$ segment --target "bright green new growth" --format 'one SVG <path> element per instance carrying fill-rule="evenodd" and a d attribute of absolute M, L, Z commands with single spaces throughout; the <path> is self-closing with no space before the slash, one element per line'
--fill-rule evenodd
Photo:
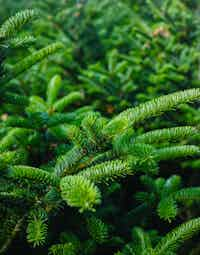
<path fill-rule="evenodd" d="M 164 96 L 162 96 L 153 100 L 140 105 L 134 108 L 131 108 L 121 113 L 110 121 L 107 125 L 104 130 L 105 135 L 115 135 L 138 123 L 148 118 L 156 116 L 166 111 L 172 110 L 174 108 L 183 103 L 190 102 L 196 100 L 200 98 L 200 89 L 190 89 L 183 91 L 174 93 Z"/>
<path fill-rule="evenodd" d="M 69 206 L 81 208 L 78 210 L 81 212 L 88 210 L 95 211 L 94 206 L 100 204 L 101 200 L 101 195 L 99 189 L 89 180 L 81 176 L 67 176 L 63 178 L 62 178 L 60 183 L 61 195 L 62 197 L 66 202 Z"/>
<path fill-rule="evenodd" d="M 36 211 L 31 212 L 30 217 L 29 215 L 27 230 L 26 229 L 27 235 L 27 241 L 33 245 L 33 247 L 44 245 L 46 240 L 47 234 L 48 233 L 47 218 L 46 213 L 43 211 L 38 211 L 34 210 Z"/>

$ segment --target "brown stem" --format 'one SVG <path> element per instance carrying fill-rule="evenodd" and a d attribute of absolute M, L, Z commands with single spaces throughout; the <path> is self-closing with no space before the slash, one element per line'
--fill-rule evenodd
<path fill-rule="evenodd" d="M 24 217 L 20 219 L 19 219 L 16 224 L 12 232 L 11 233 L 11 234 L 7 239 L 0 249 L 0 254 L 6 253 L 5 252 L 9 247 L 12 241 L 16 236 L 20 229 L 24 219 Z"/>

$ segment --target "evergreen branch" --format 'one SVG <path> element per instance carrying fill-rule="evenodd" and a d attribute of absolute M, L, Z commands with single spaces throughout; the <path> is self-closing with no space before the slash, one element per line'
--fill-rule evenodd
<path fill-rule="evenodd" d="M 173 175 L 169 177 L 165 182 L 163 186 L 163 188 L 161 196 L 164 197 L 165 197 L 174 192 L 178 191 L 181 187 L 182 181 L 180 176 L 176 175 Z"/>
<path fill-rule="evenodd" d="M 77 252 L 79 252 L 82 247 L 81 246 L 81 242 L 78 236 L 72 232 L 70 231 L 64 231 L 66 232 L 62 232 L 60 236 L 60 240 L 61 242 L 66 244 L 67 243 L 71 243 L 73 245 L 75 253 L 77 254 Z"/>
<path fill-rule="evenodd" d="M 157 209 L 158 214 L 160 218 L 168 221 L 171 222 L 171 220 L 175 218 L 176 217 L 178 212 L 178 208 L 176 202 L 173 198 L 174 197 L 170 196 L 166 198 L 165 198 L 160 201 L 158 206 Z"/>
<path fill-rule="evenodd" d="M 64 205 L 64 203 L 61 197 L 61 195 L 59 191 L 56 187 L 51 187 L 49 191 L 45 195 L 43 200 L 46 206 L 45 205 L 45 210 L 48 212 L 52 212 L 56 213 L 60 210 L 63 209 Z"/>
<path fill-rule="evenodd" d="M 46 113 L 48 109 L 48 108 L 45 101 L 44 100 L 44 99 L 38 96 L 30 96 L 29 100 L 29 104 L 27 108 L 26 109 L 27 112 L 31 114 L 36 113 L 36 114 L 39 113 Z M 46 115 L 47 117 L 47 114 Z"/>
<path fill-rule="evenodd" d="M 33 196 L 36 194 L 32 193 L 34 194 L 30 194 L 26 191 L 28 190 L 20 189 L 15 189 L 15 190 L 8 192 L 0 192 L 0 197 L 3 201 L 5 198 L 7 202 L 8 200 L 15 201 L 21 200 L 26 201 L 24 200 L 28 201 L 32 201 L 33 200 Z"/>
<path fill-rule="evenodd" d="M 61 87 L 61 83 L 62 81 L 60 76 L 58 75 L 56 75 L 52 77 L 48 85 L 47 90 L 46 96 L 47 98 L 47 104 L 50 106 L 54 103 L 58 95 L 59 91 Z"/>
<path fill-rule="evenodd" d="M 33 131 L 29 129 L 19 128 L 13 128 L 13 129 L 9 131 L 5 137 L 0 141 L 0 152 L 4 152 L 10 148 L 11 147 L 15 145 L 15 146 L 19 143 L 18 140 L 19 136 L 21 139 L 24 138 L 32 132 Z"/>
<path fill-rule="evenodd" d="M 188 187 L 190 188 L 185 188 L 178 191 L 173 194 L 172 193 L 172 197 L 177 201 L 180 202 L 184 202 L 190 200 L 194 201 L 195 200 L 200 200 L 200 187 Z"/>
<path fill-rule="evenodd" d="M 28 56 L 22 60 L 20 61 L 11 68 L 6 76 L 2 77 L 2 79 L 0 79 L 0 84 L 4 84 L 16 77 L 31 67 L 35 64 L 42 60 L 48 56 L 53 54 L 60 49 L 64 47 L 63 46 L 61 43 L 54 43 L 37 51 Z"/>
<path fill-rule="evenodd" d="M 57 186 L 59 185 L 60 181 L 60 179 L 54 175 L 43 170 L 33 167 L 32 167 L 20 165 L 16 166 L 11 166 L 9 170 L 9 177 L 15 178 L 17 179 L 21 179 L 25 178 L 40 183 L 44 183 L 48 185 Z"/>
<path fill-rule="evenodd" d="M 28 56 L 15 65 L 13 67 L 11 71 L 12 76 L 15 77 L 21 73 L 28 69 L 32 66 L 38 62 L 42 60 L 48 56 L 53 54 L 57 51 L 63 48 L 63 44 L 57 42 L 43 48 L 33 53 L 29 56 Z"/>
<path fill-rule="evenodd" d="M 129 163 L 131 162 L 119 160 L 112 160 L 114 161 L 109 161 L 87 168 L 84 170 L 78 173 L 78 175 L 88 179 L 96 183 L 104 182 L 108 182 L 109 180 L 113 181 L 115 179 L 119 177 L 124 177 L 124 176 L 133 174 L 137 171 L 133 168 L 131 167 L 134 165 Z"/>
<path fill-rule="evenodd" d="M 136 254 L 142 253 L 145 254 L 146 252 L 146 255 L 148 251 L 152 249 L 151 241 L 149 236 L 148 234 L 144 232 L 144 230 L 139 227 L 134 227 L 132 231 L 132 235 L 136 248 Z"/>
<path fill-rule="evenodd" d="M 198 146 L 192 145 L 181 145 L 179 146 L 174 146 L 162 148 L 157 150 L 157 156 L 156 156 L 158 160 L 164 160 L 180 158 L 181 157 L 196 156 L 200 155 L 200 150 Z"/>
<path fill-rule="evenodd" d="M 27 152 L 24 150 L 18 149 L 20 150 L 4 152 L 1 154 L 0 155 L 0 169 L 4 169 L 10 165 L 22 164 L 26 162 L 27 158 Z"/>
<path fill-rule="evenodd" d="M 49 250 L 49 254 L 54 255 L 59 255 L 63 254 L 64 255 L 64 254 L 71 255 L 76 255 L 76 250 L 73 244 L 69 242 L 70 243 L 60 244 L 56 244 L 51 246 Z"/>
<path fill-rule="evenodd" d="M 130 109 L 124 111 L 115 117 L 108 123 L 104 129 L 104 134 L 110 136 L 111 136 L 115 135 L 140 122 L 146 119 L 162 114 L 163 112 L 171 110 L 183 103 L 191 102 L 200 98 L 200 89 L 188 89 L 190 90 L 186 90 L 159 97 L 155 99 L 140 105 L 134 108 L 130 108 Z"/>
<path fill-rule="evenodd" d="M 11 233 L 10 234 L 10 235 L 2 246 L 1 248 L 0 246 L 0 254 L 5 254 L 5 253 L 9 247 L 11 243 L 16 236 L 17 234 L 21 229 L 22 225 L 24 221 L 24 217 L 22 217 L 22 218 L 18 220 L 13 229 Z"/>
<path fill-rule="evenodd" d="M 83 93 L 79 92 L 71 92 L 71 93 L 55 102 L 53 105 L 53 110 L 58 112 L 62 112 L 64 109 L 66 107 L 75 102 L 79 102 L 79 101 L 84 99 L 84 97 Z"/>
<path fill-rule="evenodd" d="M 51 116 L 48 122 L 48 127 L 52 127 L 61 124 L 65 124 L 70 122 L 80 123 L 84 118 L 86 116 L 92 112 L 92 109 L 90 107 L 86 106 L 84 107 L 82 107 L 75 111 L 67 113 L 55 113 L 52 115 Z"/>
<path fill-rule="evenodd" d="M 158 255 L 163 255 L 170 252 L 175 252 L 180 246 L 185 241 L 190 238 L 195 234 L 200 231 L 200 218 L 195 218 L 197 219 L 193 219 L 179 226 L 170 232 L 163 238 L 161 240 L 156 246 L 154 249 L 155 254 Z"/>
<path fill-rule="evenodd" d="M 192 187 L 183 189 L 174 192 L 169 195 L 169 196 L 162 198 L 158 205 L 157 210 L 160 218 L 170 221 L 175 218 L 178 212 L 177 202 L 197 201 L 199 201 L 200 199 L 200 188 L 198 187 Z"/>
<path fill-rule="evenodd" d="M 59 157 L 56 164 L 55 169 L 55 173 L 57 176 L 61 176 L 74 173 L 78 170 L 73 168 L 84 156 L 85 155 L 85 151 L 79 146 L 73 146 L 73 148 L 66 153 L 66 154 Z"/>
<path fill-rule="evenodd" d="M 36 38 L 30 35 L 22 35 L 24 36 L 14 37 L 16 38 L 11 38 L 8 43 L 11 48 L 18 48 L 24 46 L 28 44 L 30 44 L 36 41 Z"/>
<path fill-rule="evenodd" d="M 51 116 L 50 117 L 48 121 L 47 125 L 49 128 L 52 127 L 62 124 L 65 124 L 69 122 L 74 120 L 76 116 L 75 115 L 73 112 L 71 113 L 55 113 Z"/>
<path fill-rule="evenodd" d="M 152 145 L 140 143 L 133 143 L 129 141 L 124 141 L 120 139 L 117 141 L 119 139 L 116 139 L 113 143 L 113 148 L 117 155 L 130 155 L 138 157 L 147 158 L 154 157 L 156 152 L 154 147 Z"/>
<path fill-rule="evenodd" d="M 27 9 L 28 10 L 21 11 L 17 13 L 13 16 L 11 17 L 2 24 L 0 28 L 0 39 L 4 39 L 9 37 L 13 35 L 15 33 L 24 25 L 37 16 L 37 12 L 35 10 Z"/>
<path fill-rule="evenodd" d="M 36 210 L 32 212 L 31 213 L 28 220 L 29 221 L 26 232 L 27 232 L 27 241 L 32 244 L 33 244 L 33 247 L 44 245 L 45 243 L 48 232 L 48 228 L 47 223 L 46 223 L 48 219 L 46 213 L 40 210 Z"/>
<path fill-rule="evenodd" d="M 7 120 L 3 123 L 8 127 L 21 128 L 25 128 L 30 130 L 30 132 L 33 127 L 33 124 L 29 119 L 21 117 L 22 116 L 11 116 L 7 118 Z"/>
<path fill-rule="evenodd" d="M 93 216 L 87 219 L 87 229 L 89 233 L 93 240 L 99 244 L 102 244 L 108 241 L 109 236 L 108 233 L 108 227 L 103 221 L 98 218 L 97 218 L 94 216 Z"/>
<path fill-rule="evenodd" d="M 7 92 L 5 93 L 5 97 L 4 101 L 11 104 L 26 106 L 29 104 L 29 98 L 25 96 L 16 94 L 15 93 Z"/>
<path fill-rule="evenodd" d="M 116 153 L 112 150 L 108 150 L 108 151 L 98 154 L 91 160 L 90 165 L 94 165 L 98 163 L 103 163 L 101 162 L 113 160 L 116 156 Z"/>
<path fill-rule="evenodd" d="M 162 142 L 169 141 L 175 141 L 189 138 L 199 132 L 197 128 L 189 126 L 182 126 L 184 127 L 167 128 L 150 131 L 138 136 L 134 139 L 133 140 L 134 143 L 143 143 L 154 144 L 152 143 L 158 144 Z"/>

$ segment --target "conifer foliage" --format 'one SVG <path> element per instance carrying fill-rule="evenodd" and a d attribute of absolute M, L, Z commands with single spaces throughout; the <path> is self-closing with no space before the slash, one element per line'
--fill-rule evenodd
<path fill-rule="evenodd" d="M 10 254 L 95 255 L 160 255 L 199 254 L 198 234 L 200 233 L 200 186 L 199 182 L 200 134 L 199 118 L 200 86 L 198 74 L 199 62 L 198 44 L 200 37 L 198 30 L 199 19 L 194 10 L 199 6 L 198 1 L 136 1 L 98 0 L 78 1 L 32 1 L 28 4 L 36 6 L 38 10 L 26 9 L 19 11 L 0 25 L 0 90 L 1 94 L 0 121 L 0 254 Z M 9 1 L 4 8 L 13 9 L 15 4 Z M 28 7 L 27 3 L 19 0 L 20 6 Z M 98 53 L 89 48 L 101 49 Z M 31 29 L 28 25 L 31 21 L 33 25 Z"/>

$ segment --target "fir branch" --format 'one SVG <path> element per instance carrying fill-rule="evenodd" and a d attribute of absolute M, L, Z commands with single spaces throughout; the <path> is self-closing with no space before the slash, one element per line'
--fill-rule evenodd
<path fill-rule="evenodd" d="M 10 165 L 13 165 L 26 163 L 27 157 L 27 152 L 24 150 L 20 149 L 15 151 L 10 151 L 4 152 L 0 154 L 0 169 L 4 169 Z"/>
<path fill-rule="evenodd" d="M 170 197 L 165 198 L 161 200 L 157 208 L 157 211 L 160 218 L 168 221 L 171 222 L 171 220 L 175 218 L 176 217 L 178 212 L 178 208 L 176 202 L 173 198 L 173 197 L 170 196 Z"/>
<path fill-rule="evenodd" d="M 77 116 L 73 112 L 71 113 L 54 113 L 49 119 L 47 125 L 49 128 L 52 127 L 62 124 L 65 124 L 70 122 L 74 120 Z"/>
<path fill-rule="evenodd" d="M 75 171 L 79 170 L 73 167 L 83 158 L 85 154 L 85 150 L 84 150 L 79 146 L 75 146 L 70 150 L 69 150 L 66 154 L 59 157 L 56 164 L 55 169 L 55 174 L 58 176 L 68 175 L 77 172 Z"/>
<path fill-rule="evenodd" d="M 4 101 L 8 103 L 22 106 L 27 106 L 29 102 L 29 98 L 26 96 L 20 95 L 15 93 L 7 92 L 5 93 L 5 97 Z"/>
<path fill-rule="evenodd" d="M 150 131 L 138 136 L 134 139 L 133 138 L 133 142 L 138 143 L 158 144 L 162 142 L 171 141 L 176 141 L 184 139 L 187 139 L 196 134 L 199 132 L 197 128 L 190 126 L 182 126 L 184 127 L 167 128 Z"/>
<path fill-rule="evenodd" d="M 0 83 L 3 84 L 7 83 L 10 80 L 14 78 L 15 78 L 26 70 L 33 66 L 35 64 L 42 60 L 48 56 L 53 54 L 59 50 L 63 48 L 63 44 L 59 43 L 54 43 L 37 51 L 28 56 L 16 64 L 9 70 L 8 74 L 0 79 Z"/>
<path fill-rule="evenodd" d="M 179 146 L 174 146 L 162 148 L 157 150 L 157 156 L 156 156 L 158 160 L 163 160 L 174 159 L 182 157 L 196 156 L 200 155 L 200 150 L 198 146 L 192 145 L 181 145 Z"/>
<path fill-rule="evenodd" d="M 62 81 L 60 76 L 58 75 L 56 75 L 52 77 L 48 85 L 46 94 L 47 100 L 47 104 L 50 106 L 54 103 L 57 97 L 62 84 L 61 83 Z"/>
<path fill-rule="evenodd" d="M 187 222 L 182 224 L 170 232 L 163 238 L 161 240 L 156 246 L 154 249 L 155 254 L 158 255 L 163 255 L 170 252 L 175 252 L 181 245 L 185 241 L 190 238 L 195 234 L 200 231 L 200 218 L 195 218 L 197 219 L 193 219 Z"/>
<path fill-rule="evenodd" d="M 96 183 L 112 181 L 117 178 L 126 176 L 127 175 L 131 175 L 135 173 L 136 171 L 132 166 L 134 165 L 133 164 L 127 161 L 117 160 L 112 160 L 114 161 L 109 161 L 99 164 L 95 165 L 84 170 L 78 173 L 78 175 L 88 179 Z"/>
<path fill-rule="evenodd" d="M 4 39 L 9 37 L 13 35 L 15 33 L 24 25 L 37 16 L 37 12 L 38 11 L 29 9 L 31 10 L 26 9 L 28 10 L 21 11 L 17 13 L 13 16 L 11 17 L 2 24 L 0 28 L 0 39 Z"/>
<path fill-rule="evenodd" d="M 13 38 L 12 38 L 8 41 L 8 45 L 12 48 L 18 48 L 23 46 L 23 47 L 28 44 L 30 44 L 36 41 L 36 38 L 30 35 L 22 35 L 24 36 L 20 36 Z"/>
<path fill-rule="evenodd" d="M 0 246 L 0 254 L 4 254 L 6 252 L 14 238 L 15 238 L 17 234 L 21 229 L 22 225 L 24 221 L 24 217 L 23 217 L 17 221 L 11 233 L 10 234 L 10 235 L 2 246 L 1 248 Z"/>
<path fill-rule="evenodd" d="M 4 136 L 2 140 L 0 142 L 0 152 L 4 152 L 6 151 L 13 146 L 14 146 L 18 145 L 19 141 L 19 138 L 22 139 L 26 137 L 31 133 L 32 133 L 32 130 L 28 129 L 20 128 L 13 128 L 8 132 L 6 136 Z"/>
<path fill-rule="evenodd" d="M 179 202 L 183 202 L 192 200 L 192 201 L 196 200 L 200 200 L 200 187 L 188 187 L 190 188 L 185 188 L 178 191 L 172 194 L 172 196 L 175 200 Z"/>
<path fill-rule="evenodd" d="M 186 188 L 173 192 L 168 196 L 164 196 L 161 200 L 158 205 L 157 210 L 158 213 L 160 218 L 170 221 L 175 218 L 178 212 L 178 209 L 177 202 L 184 202 L 184 203 L 188 201 L 199 201 L 200 199 L 200 188 L 198 187 L 188 187 L 190 188 Z"/>
<path fill-rule="evenodd" d="M 27 179 L 32 180 L 39 183 L 46 183 L 47 185 L 58 186 L 60 182 L 60 179 L 54 175 L 43 170 L 33 167 L 19 165 L 17 166 L 11 166 L 9 169 L 9 174 L 8 172 L 9 177 L 15 178 L 18 179 L 23 179 L 23 178 Z"/>
<path fill-rule="evenodd" d="M 64 109 L 66 107 L 75 102 L 78 102 L 84 99 L 84 97 L 83 93 L 79 92 L 72 92 L 70 93 L 66 96 L 56 101 L 53 105 L 53 110 L 58 112 L 62 112 Z"/>
<path fill-rule="evenodd" d="M 48 220 L 46 213 L 42 210 L 34 210 L 34 211 L 30 213 L 28 220 L 29 221 L 28 224 L 26 232 L 27 232 L 27 241 L 33 245 L 33 247 L 44 245 L 46 241 L 46 239 L 48 232 L 47 220 Z"/>
<path fill-rule="evenodd" d="M 56 244 L 51 246 L 49 250 L 49 254 L 54 255 L 59 255 L 63 254 L 64 255 L 64 254 L 71 255 L 76 255 L 76 250 L 73 244 L 69 242 L 70 243 L 60 244 Z"/>
<path fill-rule="evenodd" d="M 144 120 L 161 114 L 166 111 L 169 111 L 175 108 L 181 104 L 184 103 L 190 102 L 196 100 L 200 98 L 200 89 L 191 89 L 183 91 L 182 91 L 163 96 L 160 97 L 153 100 L 140 105 L 134 108 L 131 108 L 121 113 L 115 117 L 108 123 L 104 129 L 104 134 L 110 136 L 116 135 L 117 134 L 125 130 L 131 126 L 136 124 Z"/>
<path fill-rule="evenodd" d="M 139 227 L 134 227 L 132 231 L 132 235 L 135 248 L 135 253 L 139 255 L 139 253 L 148 254 L 152 254 L 147 252 L 152 249 L 152 246 L 150 238 L 148 234 L 149 233 L 145 233 L 144 230 Z"/>
<path fill-rule="evenodd" d="M 102 244 L 108 241 L 109 235 L 108 230 L 108 226 L 100 219 L 94 216 L 93 216 L 87 219 L 87 229 L 89 233 L 93 240 L 99 244 Z"/>

